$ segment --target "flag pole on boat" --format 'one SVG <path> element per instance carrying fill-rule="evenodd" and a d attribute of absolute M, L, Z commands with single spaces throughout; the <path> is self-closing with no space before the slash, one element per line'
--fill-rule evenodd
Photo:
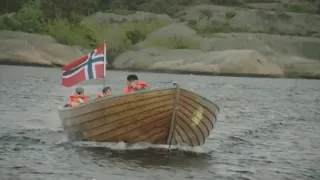
<path fill-rule="evenodd" d="M 107 54 L 106 43 L 104 39 L 104 78 L 103 89 L 106 85 L 106 73 L 107 59 Z"/>

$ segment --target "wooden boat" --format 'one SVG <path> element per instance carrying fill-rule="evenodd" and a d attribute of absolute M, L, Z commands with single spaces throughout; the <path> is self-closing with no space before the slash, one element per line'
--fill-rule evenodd
<path fill-rule="evenodd" d="M 126 143 L 148 142 L 154 144 L 182 145 L 195 146 L 201 146 L 205 141 L 213 130 L 219 111 L 219 107 L 207 99 L 201 96 L 182 88 L 176 83 L 176 87 L 142 91 L 120 95 L 107 97 L 91 100 L 78 106 L 70 108 L 64 108 L 59 110 L 59 116 L 61 120 L 63 128 L 69 140 L 74 141 L 118 142 L 122 141 Z"/>

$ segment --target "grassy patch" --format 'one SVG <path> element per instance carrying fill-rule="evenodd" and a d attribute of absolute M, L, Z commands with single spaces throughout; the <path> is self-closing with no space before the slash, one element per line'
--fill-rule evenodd
<path fill-rule="evenodd" d="M 282 20 L 289 21 L 292 17 L 286 13 L 284 12 L 279 12 L 277 15 L 277 17 L 281 19 Z"/>
<path fill-rule="evenodd" d="M 228 19 L 231 19 L 237 14 L 233 11 L 229 11 L 225 13 L 225 17 Z"/>
<path fill-rule="evenodd" d="M 165 26 L 170 22 L 158 19 L 148 19 L 144 21 L 125 22 L 110 24 L 112 23 L 100 23 L 93 19 L 88 17 L 84 19 L 81 23 L 63 18 L 57 17 L 53 19 L 43 19 L 44 16 L 42 11 L 34 5 L 29 5 L 20 9 L 17 13 L 8 14 L 0 16 L 0 28 L 8 30 L 29 32 L 31 33 L 46 34 L 52 36 L 60 43 L 68 45 L 76 45 L 90 49 L 94 48 L 105 40 L 107 44 L 107 51 L 108 60 L 111 63 L 114 58 L 121 53 L 131 49 L 133 45 L 142 41 L 152 32 L 159 28 Z M 132 11 L 122 10 L 115 10 L 110 12 L 127 15 L 133 13 Z"/>
<path fill-rule="evenodd" d="M 212 18 L 212 13 L 213 13 L 211 9 L 207 8 L 203 8 L 199 10 L 199 14 L 200 12 L 201 16 L 206 17 L 209 19 L 211 16 Z"/>
<path fill-rule="evenodd" d="M 124 22 L 117 24 L 101 23 L 95 22 L 97 21 L 90 19 L 92 18 L 87 18 L 83 20 L 83 25 L 93 31 L 98 40 L 102 42 L 104 40 L 106 40 L 110 47 L 111 46 L 116 45 L 120 43 L 128 43 L 132 45 L 144 40 L 149 34 L 159 28 L 163 27 L 168 24 L 167 22 L 159 20 L 142 21 L 130 22 Z"/>
<path fill-rule="evenodd" d="M 81 24 L 92 31 L 95 37 L 99 41 L 96 43 L 100 44 L 104 40 L 106 41 L 108 53 L 107 52 L 108 57 L 111 61 L 118 55 L 128 50 L 132 49 L 133 45 L 142 41 L 152 32 L 159 28 L 160 28 L 168 24 L 168 22 L 156 19 L 152 20 L 141 21 L 129 22 L 123 22 L 118 24 L 100 23 L 90 18 L 86 18 Z"/>
<path fill-rule="evenodd" d="M 213 20 L 203 19 L 200 19 L 196 20 L 189 20 L 188 22 L 188 26 L 197 31 L 198 34 L 203 35 L 208 35 L 220 32 L 232 32 L 232 29 L 229 24 L 228 21 L 222 22 Z"/>
<path fill-rule="evenodd" d="M 117 9 L 115 10 L 106 10 L 103 12 L 107 13 L 111 13 L 123 15 L 131 15 L 137 13 L 134 11 L 122 9 Z"/>
<path fill-rule="evenodd" d="M 91 47 L 95 47 L 97 43 L 97 40 L 95 36 L 91 30 L 86 27 L 81 25 L 71 24 L 68 20 L 62 19 L 56 19 L 54 20 L 44 24 L 44 33 L 50 35 L 56 39 L 59 43 L 70 45 L 79 45 L 79 46 L 88 48 Z"/>
<path fill-rule="evenodd" d="M 287 7 L 288 11 L 292 12 L 301 13 L 307 13 L 307 11 L 302 5 L 298 4 L 290 3 L 291 4 L 287 4 Z"/>
<path fill-rule="evenodd" d="M 147 44 L 143 45 L 146 47 L 164 47 L 170 49 L 200 49 L 200 40 L 195 39 L 186 37 L 174 36 L 175 37 L 162 38 L 151 40 L 148 41 Z"/>
<path fill-rule="evenodd" d="M 216 5 L 225 6 L 240 6 L 244 4 L 240 1 L 236 0 L 211 0 L 211 4 L 212 3 Z"/>
<path fill-rule="evenodd" d="M 277 28 L 273 25 L 269 25 L 268 33 L 269 32 L 271 34 L 273 34 L 278 32 Z"/>
<path fill-rule="evenodd" d="M 56 39 L 59 43 L 70 45 L 78 45 L 87 48 L 91 48 L 95 46 L 97 42 L 95 37 L 92 31 L 84 26 L 83 26 L 78 23 L 74 23 L 69 20 L 61 18 L 49 19 L 44 19 L 44 13 L 39 8 L 36 4 L 26 4 L 17 12 L 3 15 L 0 19 L 0 29 L 10 30 L 15 31 L 21 31 L 25 32 L 43 34 L 50 35 Z"/>

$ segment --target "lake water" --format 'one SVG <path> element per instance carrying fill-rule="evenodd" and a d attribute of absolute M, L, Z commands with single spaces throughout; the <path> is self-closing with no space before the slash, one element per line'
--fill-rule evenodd
<path fill-rule="evenodd" d="M 148 82 L 153 87 L 169 86 L 159 82 L 172 80 L 180 82 L 181 86 L 203 95 L 218 104 L 221 110 L 214 131 L 203 147 L 194 148 L 174 147 L 169 157 L 166 151 L 147 144 L 138 144 L 129 147 L 122 143 L 112 143 L 68 142 L 63 132 L 58 115 L 57 108 L 63 105 L 67 102 L 69 94 L 73 92 L 74 88 L 66 88 L 61 86 L 61 73 L 59 69 L 12 66 L 0 66 L 0 161 L 0 180 L 7 180 L 110 180 L 125 179 L 136 180 L 165 179 L 182 180 L 191 179 L 200 180 L 237 179 L 268 180 L 297 179 L 301 180 L 310 179 L 320 179 L 320 80 L 220 77 L 144 73 L 136 73 L 140 79 Z M 108 84 L 112 86 L 114 93 L 121 93 L 128 72 L 107 71 Z M 95 98 L 102 86 L 102 81 L 91 81 L 82 84 L 88 94 Z"/>

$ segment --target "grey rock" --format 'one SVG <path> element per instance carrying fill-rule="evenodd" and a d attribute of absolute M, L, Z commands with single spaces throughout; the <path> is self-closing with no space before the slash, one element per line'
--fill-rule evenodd
<path fill-rule="evenodd" d="M 0 30 L 0 61 L 8 61 L 10 62 L 27 64 L 29 63 L 43 65 L 63 65 L 84 55 L 80 48 L 76 47 L 68 46 L 56 43 L 53 37 L 34 34 L 25 33 L 21 32 L 5 31 Z"/>

